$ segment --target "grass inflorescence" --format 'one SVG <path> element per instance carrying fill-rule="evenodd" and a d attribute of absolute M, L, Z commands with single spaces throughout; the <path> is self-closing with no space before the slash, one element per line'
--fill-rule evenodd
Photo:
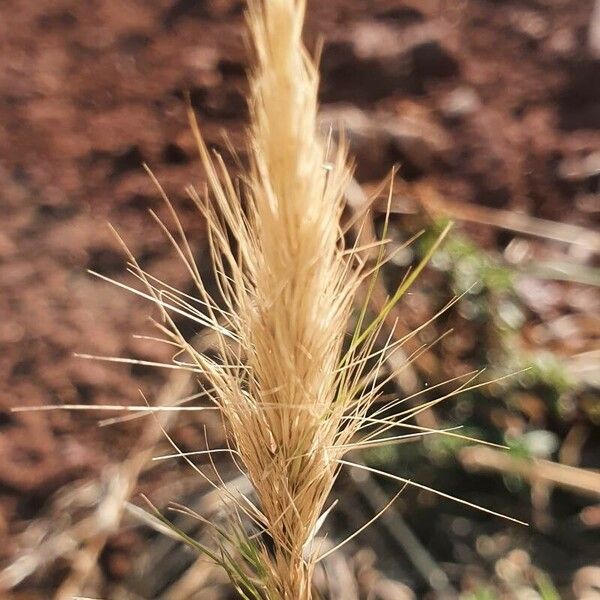
<path fill-rule="evenodd" d="M 117 284 L 158 305 L 163 319 L 157 325 L 165 341 L 177 348 L 173 362 L 163 366 L 198 374 L 203 389 L 186 400 L 202 397 L 213 403 L 195 410 L 219 410 L 228 434 L 228 447 L 182 453 L 165 430 L 175 452 L 208 480 L 191 459 L 192 453 L 212 456 L 218 452 L 227 455 L 252 483 L 253 496 L 241 494 L 222 480 L 215 482 L 231 512 L 227 526 L 213 525 L 218 542 L 216 550 L 196 542 L 157 511 L 150 518 L 225 569 L 241 597 L 272 600 L 311 600 L 314 567 L 327 553 L 318 544 L 318 531 L 334 503 L 327 504 L 341 467 L 357 467 L 391 480 L 447 496 L 420 484 L 349 460 L 348 453 L 438 432 L 412 423 L 414 416 L 443 399 L 484 384 L 474 382 L 476 372 L 452 392 L 420 406 L 409 403 L 419 394 L 374 406 L 396 373 L 387 368 L 387 359 L 423 328 L 398 338 L 386 325 L 393 308 L 415 281 L 448 232 L 447 225 L 373 318 L 367 309 L 380 268 L 386 259 L 387 217 L 381 242 L 361 247 L 359 241 L 349 244 L 341 224 L 346 188 L 353 174 L 344 141 L 335 144 L 317 127 L 319 72 L 302 42 L 305 0 L 249 0 L 247 13 L 253 59 L 250 74 L 248 147 L 250 164 L 246 172 L 231 174 L 223 158 L 208 149 L 191 109 L 190 119 L 208 186 L 200 192 L 189 186 L 188 193 L 206 222 L 216 294 L 209 293 L 182 224 L 155 177 L 151 175 L 172 212 L 174 233 L 155 217 L 181 259 L 195 285 L 195 295 L 184 294 L 146 272 L 129 252 L 129 266 L 143 289 Z M 210 353 L 200 351 L 177 326 L 181 316 L 210 331 L 214 339 Z M 192 406 L 128 407 L 130 411 L 194 410 Z M 353 315 L 359 289 L 363 290 L 361 308 Z M 469 439 L 452 429 L 440 432 L 456 438 Z M 353 331 L 347 336 L 348 325 L 354 317 Z"/>

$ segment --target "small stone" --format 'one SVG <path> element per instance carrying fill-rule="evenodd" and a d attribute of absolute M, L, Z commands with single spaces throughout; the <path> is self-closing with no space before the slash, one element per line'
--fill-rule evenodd
<path fill-rule="evenodd" d="M 593 58 L 600 59 L 600 0 L 596 0 L 590 19 L 588 31 L 588 48 Z"/>
<path fill-rule="evenodd" d="M 576 37 L 571 29 L 561 28 L 554 32 L 547 41 L 545 45 L 550 52 L 560 56 L 568 56 L 576 50 L 577 46 L 577 41 Z"/>
<path fill-rule="evenodd" d="M 558 173 L 561 178 L 566 181 L 577 182 L 582 182 L 594 177 L 600 175 L 600 150 L 583 156 L 574 156 L 563 159 L 560 163 L 558 169 Z"/>
<path fill-rule="evenodd" d="M 559 441 L 556 435 L 549 431 L 545 430 L 535 430 L 525 433 L 523 436 L 523 441 L 530 454 L 538 458 L 548 458 L 559 448 Z"/>
<path fill-rule="evenodd" d="M 441 110 L 444 117 L 451 119 L 462 119 L 467 117 L 481 107 L 481 101 L 477 93 L 472 87 L 466 86 L 459 86 L 452 91 L 442 100 Z"/>
<path fill-rule="evenodd" d="M 544 38 L 548 34 L 549 28 L 548 19 L 543 15 L 537 11 L 525 10 L 515 11 L 511 16 L 511 21 L 515 29 L 533 41 L 537 41 Z"/>

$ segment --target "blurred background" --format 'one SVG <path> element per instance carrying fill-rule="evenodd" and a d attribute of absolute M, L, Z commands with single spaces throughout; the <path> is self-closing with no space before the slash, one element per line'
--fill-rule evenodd
<path fill-rule="evenodd" d="M 375 195 L 366 236 L 380 231 L 384 205 L 376 191 L 393 166 L 400 166 L 392 204 L 392 250 L 423 228 L 426 234 L 394 256 L 375 295 L 374 308 L 428 248 L 449 218 L 457 224 L 428 270 L 398 308 L 399 336 L 426 321 L 457 294 L 463 299 L 404 348 L 407 357 L 417 352 L 388 392 L 404 396 L 483 367 L 482 381 L 520 372 L 490 386 L 450 398 L 418 415 L 417 424 L 428 427 L 462 426 L 461 432 L 510 447 L 504 451 L 439 436 L 363 454 L 363 462 L 530 523 L 526 528 L 416 489 L 407 489 L 383 517 L 328 560 L 315 581 L 326 598 L 398 600 L 415 598 L 512 599 L 600 598 L 600 343 L 600 232 L 600 3 L 589 0 L 309 0 L 306 41 L 311 50 L 323 39 L 321 100 L 324 124 L 345 130 L 358 165 L 348 213 L 366 209 L 363 193 Z M 141 492 L 162 509 L 173 500 L 217 520 L 220 508 L 209 487 L 184 463 L 150 460 L 168 448 L 153 419 L 90 411 L 11 412 L 12 407 L 64 404 L 141 404 L 140 390 L 153 403 L 168 403 L 189 393 L 192 383 L 179 373 L 136 364 L 111 364 L 74 358 L 76 352 L 168 362 L 169 349 L 132 334 L 153 335 L 148 317 L 157 314 L 141 300 L 85 273 L 88 268 L 129 283 L 125 258 L 106 222 L 113 224 L 148 271 L 185 291 L 192 288 L 178 258 L 148 213 L 149 208 L 168 220 L 169 214 L 141 165 L 148 162 L 174 203 L 203 266 L 206 262 L 203 223 L 186 198 L 185 185 L 203 183 L 185 113 L 188 92 L 209 143 L 229 156 L 223 132 L 243 159 L 246 118 L 243 3 L 232 0 L 4 0 L 0 5 L 0 207 L 0 598 L 219 599 L 231 597 L 222 574 L 143 522 Z M 398 490 L 389 481 L 343 472 L 337 490 L 340 500 L 328 523 L 328 543 L 337 543 L 372 517 Z M 187 413 L 163 422 L 183 451 L 205 447 L 205 425 L 212 445 L 223 437 L 218 419 Z M 181 528 L 210 544 L 210 534 L 192 520 L 177 516 Z M 442 385 L 418 402 L 448 394 L 456 386 Z M 223 464 L 223 477 L 234 478 L 234 470 Z"/>

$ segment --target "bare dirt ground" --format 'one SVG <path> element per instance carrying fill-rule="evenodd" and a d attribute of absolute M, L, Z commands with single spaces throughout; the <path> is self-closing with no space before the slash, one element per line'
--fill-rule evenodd
<path fill-rule="evenodd" d="M 148 214 L 148 208 L 167 215 L 158 195 L 140 165 L 149 163 L 186 220 L 190 236 L 200 253 L 203 247 L 202 222 L 184 199 L 184 185 L 202 182 L 185 116 L 185 97 L 188 91 L 209 142 L 223 149 L 222 132 L 226 130 L 234 147 L 243 154 L 245 64 L 242 3 L 227 0 L 77 1 L 5 0 L 0 6 L 0 346 L 0 560 L 9 562 L 17 551 L 18 533 L 39 514 L 50 497 L 70 481 L 97 476 L 107 464 L 124 459 L 140 422 L 99 429 L 96 416 L 85 413 L 10 413 L 10 407 L 67 403 L 88 404 L 139 404 L 139 388 L 152 397 L 167 375 L 158 369 L 110 365 L 74 358 L 73 352 L 167 360 L 170 353 L 154 343 L 131 338 L 133 333 L 148 333 L 150 309 L 141 301 L 86 274 L 88 268 L 116 278 L 125 270 L 125 259 L 106 222 L 114 224 L 133 251 L 157 276 L 168 275 L 171 283 L 185 287 L 187 278 L 176 256 Z M 336 1 L 309 4 L 307 42 L 311 47 L 324 38 L 322 98 L 324 112 L 346 121 L 357 160 L 359 181 L 370 184 L 382 178 L 396 162 L 409 186 L 422 185 L 450 201 L 497 208 L 597 229 L 599 219 L 600 127 L 600 60 L 589 44 L 592 0 Z M 597 296 L 584 286 L 548 283 L 530 292 L 535 318 L 541 322 L 577 311 L 598 315 Z M 504 250 L 510 238 L 500 230 L 470 226 L 469 232 L 487 249 Z M 177 435 L 189 448 L 203 441 L 198 428 L 181 426 Z M 570 428 L 559 422 L 555 430 L 562 440 Z M 103 563 L 109 578 L 119 561 Z M 574 258 L 588 261 L 584 250 L 575 250 Z M 570 591 L 572 571 L 564 584 Z"/>

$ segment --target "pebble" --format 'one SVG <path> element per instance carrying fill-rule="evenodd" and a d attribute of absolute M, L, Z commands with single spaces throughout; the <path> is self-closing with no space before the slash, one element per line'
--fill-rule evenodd
<path fill-rule="evenodd" d="M 449 119 L 462 119 L 470 115 L 480 108 L 481 104 L 481 99 L 474 88 L 467 86 L 459 86 L 450 92 L 442 101 L 441 110 L 443 116 Z"/>

